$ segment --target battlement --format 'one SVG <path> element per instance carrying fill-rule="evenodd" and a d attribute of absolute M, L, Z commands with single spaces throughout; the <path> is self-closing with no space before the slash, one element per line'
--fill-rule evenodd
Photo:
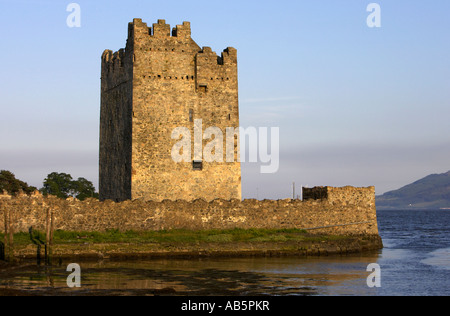
<path fill-rule="evenodd" d="M 236 49 L 232 47 L 227 47 L 221 54 L 221 63 L 224 64 L 232 63 L 233 64 L 237 64 L 237 51 Z"/>
<path fill-rule="evenodd" d="M 191 23 L 184 21 L 181 25 L 177 25 L 171 30 L 170 26 L 164 19 L 160 19 L 150 27 L 138 17 L 128 24 L 128 36 L 126 49 L 122 49 L 117 52 L 109 50 L 105 50 L 102 56 L 102 62 L 108 64 L 114 64 L 115 66 L 111 67 L 113 71 L 119 67 L 123 66 L 126 54 L 133 51 L 133 55 L 138 50 L 147 50 L 164 51 L 177 53 L 191 53 L 197 55 L 200 63 L 206 62 L 211 65 L 214 64 L 220 65 L 231 64 L 237 64 L 237 50 L 232 47 L 228 47 L 219 55 L 212 50 L 210 46 L 201 48 L 191 39 Z"/>
<path fill-rule="evenodd" d="M 183 22 L 183 24 L 181 25 L 177 25 L 172 31 L 172 35 L 173 37 L 186 38 L 190 38 L 191 36 L 191 26 L 190 22 Z"/>
<path fill-rule="evenodd" d="M 102 60 L 107 63 L 120 63 L 123 61 L 125 54 L 125 50 L 123 49 L 118 50 L 120 51 L 114 52 L 110 50 L 105 50 L 103 54 L 102 55 Z"/>
<path fill-rule="evenodd" d="M 211 47 L 203 47 L 198 53 L 198 57 L 202 58 L 206 60 L 217 60 L 218 65 L 223 65 L 226 63 L 237 63 L 237 51 L 235 48 L 229 47 L 224 50 L 219 57 L 214 51 L 212 51 Z"/>
<path fill-rule="evenodd" d="M 140 19 L 134 18 L 133 22 L 129 23 L 129 38 L 133 37 L 132 36 L 132 29 L 137 30 L 141 33 L 148 35 L 152 37 L 159 38 L 174 37 L 180 39 L 191 39 L 191 26 L 190 22 L 185 21 L 180 25 L 176 25 L 171 31 L 171 26 L 163 19 L 159 19 L 157 22 L 152 24 L 152 27 L 148 27 L 147 23 L 144 22 Z"/>

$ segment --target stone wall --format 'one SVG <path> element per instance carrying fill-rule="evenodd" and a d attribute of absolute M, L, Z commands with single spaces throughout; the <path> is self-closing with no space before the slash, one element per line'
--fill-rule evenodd
<path fill-rule="evenodd" d="M 68 231 L 103 231 L 111 229 L 117 229 L 122 231 L 133 230 L 137 231 L 183 229 L 191 230 L 248 228 L 274 229 L 293 228 L 306 229 L 315 234 L 350 235 L 378 235 L 378 230 L 375 203 L 375 191 L 374 187 L 364 188 L 328 188 L 328 199 L 302 201 L 296 200 L 243 200 L 225 200 L 219 199 L 209 202 L 204 200 L 186 201 L 168 201 L 158 202 L 138 200 L 116 203 L 112 201 L 102 202 L 92 199 L 82 202 L 75 200 L 64 200 L 39 195 L 11 197 L 7 195 L 0 195 L 0 232 L 4 229 L 3 217 L 5 209 L 13 209 L 16 218 L 15 231 L 27 232 L 30 226 L 38 230 L 45 230 L 46 209 L 50 208 L 54 214 L 55 228 Z"/>

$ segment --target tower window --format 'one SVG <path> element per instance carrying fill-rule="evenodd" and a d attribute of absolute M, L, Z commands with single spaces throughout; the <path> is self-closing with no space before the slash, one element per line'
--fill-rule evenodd
<path fill-rule="evenodd" d="M 201 161 L 193 161 L 193 170 L 198 171 L 202 171 L 203 169 L 203 162 Z"/>
<path fill-rule="evenodd" d="M 194 116 L 194 112 L 191 108 L 189 111 L 189 121 L 192 122 L 194 121 L 193 116 Z"/>
<path fill-rule="evenodd" d="M 198 89 L 199 92 L 202 93 L 206 93 L 207 91 L 207 85 L 200 85 Z"/>

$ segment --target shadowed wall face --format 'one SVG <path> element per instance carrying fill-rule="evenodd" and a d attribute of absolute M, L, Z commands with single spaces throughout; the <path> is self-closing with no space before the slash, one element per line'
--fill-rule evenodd
<path fill-rule="evenodd" d="M 111 51 L 105 51 L 102 56 L 101 95 L 100 132 L 99 165 L 99 192 L 101 200 L 108 199 L 116 201 L 121 201 L 131 199 L 131 159 L 132 137 L 132 123 L 131 119 L 132 109 L 132 62 L 131 45 L 127 45 L 126 50 L 121 50 L 115 53 Z"/>

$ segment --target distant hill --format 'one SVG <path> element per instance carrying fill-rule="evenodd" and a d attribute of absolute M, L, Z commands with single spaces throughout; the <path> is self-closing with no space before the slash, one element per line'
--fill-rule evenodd
<path fill-rule="evenodd" d="M 443 174 L 433 174 L 397 190 L 388 192 L 383 195 L 376 197 L 377 209 L 408 209 L 412 208 L 419 209 L 429 209 L 450 208 L 450 171 Z"/>

